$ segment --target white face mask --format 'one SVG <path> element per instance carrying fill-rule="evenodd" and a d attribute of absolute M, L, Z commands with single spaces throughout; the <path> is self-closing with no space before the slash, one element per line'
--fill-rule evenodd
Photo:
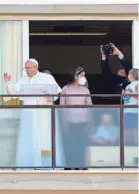
<path fill-rule="evenodd" d="M 81 77 L 80 79 L 79 77 L 78 83 L 81 85 L 85 85 L 86 81 L 86 78 L 85 77 Z"/>

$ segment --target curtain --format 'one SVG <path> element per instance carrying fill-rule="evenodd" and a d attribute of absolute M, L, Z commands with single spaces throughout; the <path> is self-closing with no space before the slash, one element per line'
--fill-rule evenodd
<path fill-rule="evenodd" d="M 3 76 L 4 73 L 8 73 L 12 78 L 12 83 L 14 84 L 21 77 L 23 69 L 22 66 L 22 21 L 0 21 L 0 94 L 7 94 L 5 87 L 6 89 L 6 87 Z M 16 149 L 17 139 L 19 128 L 20 118 L 19 109 L 11 109 L 7 108 L 5 109 L 0 109 L 0 156 L 1 160 L 0 161 L 0 166 L 13 166 L 15 165 L 16 153 Z M 0 104 L 17 104 L 17 100 L 11 100 L 11 98 L 6 98 L 2 99 L 1 97 L 0 101 Z"/>
<path fill-rule="evenodd" d="M 5 72 L 12 76 L 12 83 L 14 83 L 21 77 L 22 73 L 22 22 L 20 21 L 0 21 L 0 93 L 2 94 L 6 94 L 5 84 L 4 82 L 3 75 Z M 5 98 L 5 100 L 8 100 L 10 98 Z M 10 100 L 10 104 L 11 103 L 14 101 Z"/>

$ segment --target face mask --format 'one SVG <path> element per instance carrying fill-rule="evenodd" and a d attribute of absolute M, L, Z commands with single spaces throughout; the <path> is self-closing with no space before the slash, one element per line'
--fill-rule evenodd
<path fill-rule="evenodd" d="M 79 77 L 78 83 L 81 85 L 85 85 L 86 81 L 86 78 L 85 77 L 81 77 L 80 79 Z"/>

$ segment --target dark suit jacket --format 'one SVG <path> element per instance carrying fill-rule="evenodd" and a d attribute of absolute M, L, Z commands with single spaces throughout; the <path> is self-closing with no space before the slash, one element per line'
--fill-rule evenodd
<path fill-rule="evenodd" d="M 111 94 L 121 94 L 122 90 L 123 89 L 130 83 L 127 79 L 127 77 L 118 76 L 116 75 L 112 75 L 111 70 L 108 63 L 108 59 L 106 57 L 106 60 L 102 60 L 101 63 L 102 74 L 104 82 L 104 93 Z M 120 60 L 120 61 L 127 74 L 127 76 L 129 71 L 132 67 L 132 65 L 126 62 L 125 59 L 124 59 Z M 120 102 L 120 98 L 117 98 L 115 97 L 110 99 L 112 99 L 112 104 L 119 104 Z"/>

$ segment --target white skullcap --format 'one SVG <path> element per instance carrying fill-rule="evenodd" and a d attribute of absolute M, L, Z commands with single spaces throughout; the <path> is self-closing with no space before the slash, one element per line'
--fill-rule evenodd
<path fill-rule="evenodd" d="M 27 60 L 34 63 L 38 66 L 39 65 L 37 61 L 38 60 L 33 59 L 29 59 Z"/>

